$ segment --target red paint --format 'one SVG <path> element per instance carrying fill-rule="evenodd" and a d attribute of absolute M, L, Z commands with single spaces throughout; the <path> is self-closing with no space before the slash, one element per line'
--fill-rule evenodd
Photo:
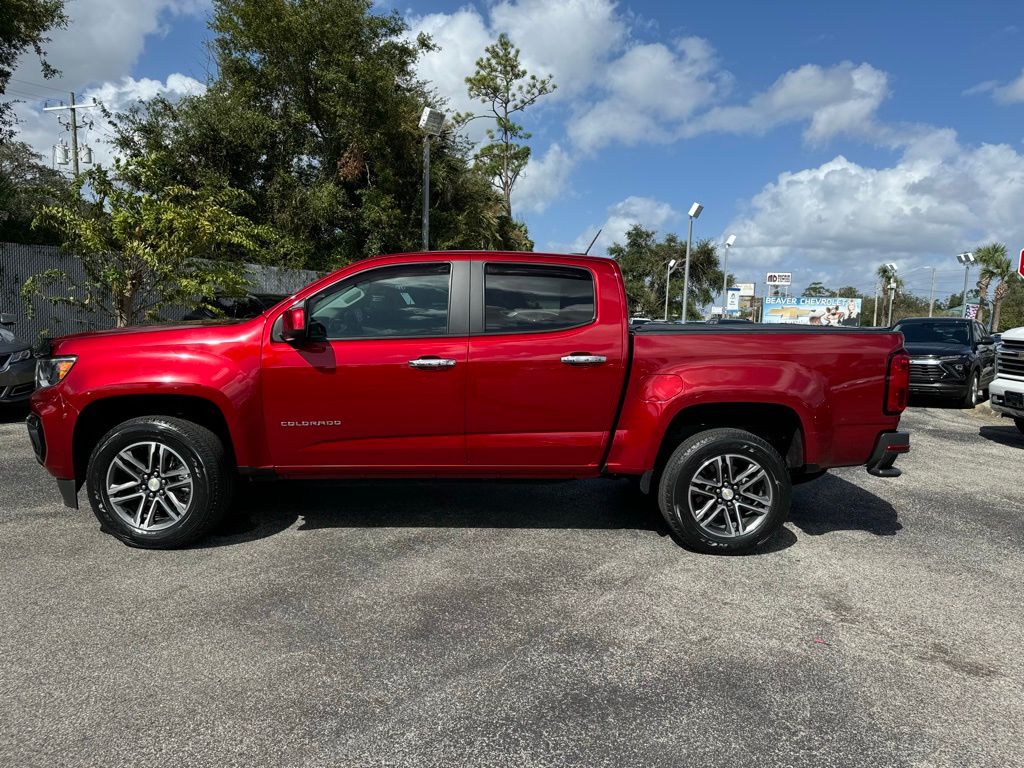
<path fill-rule="evenodd" d="M 823 468 L 865 463 L 880 433 L 896 429 L 905 400 L 906 366 L 899 333 L 773 333 L 701 332 L 667 335 L 637 334 L 630 340 L 622 279 L 615 261 L 590 257 L 471 252 L 397 255 L 362 261 L 319 280 L 255 319 L 228 325 L 133 328 L 64 337 L 53 342 L 53 355 L 77 355 L 78 361 L 62 384 L 35 393 L 31 406 L 42 422 L 47 445 L 46 468 L 57 477 L 73 477 L 72 443 L 79 418 L 103 400 L 125 396 L 182 395 L 206 400 L 223 414 L 239 466 L 270 469 L 288 477 L 435 476 L 573 478 L 609 474 L 638 474 L 652 468 L 668 426 L 689 407 L 721 403 L 765 403 L 787 407 L 800 420 L 805 462 Z M 381 266 L 440 260 L 461 266 L 473 261 L 551 264 L 588 269 L 596 284 L 596 318 L 580 327 L 552 332 L 485 334 L 465 331 L 436 338 L 383 338 L 322 342 L 274 340 L 308 326 L 305 300 L 338 281 Z M 452 301 L 479 307 L 482 300 L 473 282 L 460 297 L 453 284 Z M 410 360 L 433 357 L 456 361 L 449 368 L 411 368 Z M 601 364 L 574 366 L 561 361 L 573 354 L 604 357 Z"/>

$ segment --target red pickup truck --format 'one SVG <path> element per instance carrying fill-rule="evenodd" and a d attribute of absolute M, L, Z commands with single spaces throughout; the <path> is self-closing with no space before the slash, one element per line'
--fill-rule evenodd
<path fill-rule="evenodd" d="M 210 325 L 129 328 L 62 337 L 40 351 L 28 430 L 38 458 L 55 477 L 66 504 L 75 508 L 82 484 L 104 529 L 130 545 L 163 549 L 183 545 L 204 536 L 224 515 L 238 479 L 409 477 L 538 478 L 631 477 L 656 498 L 668 524 L 682 543 L 703 552 L 747 552 L 772 535 L 787 518 L 792 483 L 813 479 L 832 467 L 865 465 L 876 476 L 896 476 L 895 456 L 910 449 L 908 434 L 896 430 L 907 399 L 909 367 L 901 335 L 890 331 L 794 326 L 648 324 L 630 329 L 622 276 L 615 261 L 602 258 L 501 252 L 432 252 L 380 257 L 355 263 L 308 286 L 254 319 Z"/>

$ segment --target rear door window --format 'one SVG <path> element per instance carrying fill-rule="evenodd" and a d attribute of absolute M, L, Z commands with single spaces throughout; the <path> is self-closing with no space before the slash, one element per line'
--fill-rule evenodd
<path fill-rule="evenodd" d="M 486 333 L 518 333 L 558 331 L 587 325 L 595 319 L 595 293 L 593 277 L 589 271 L 581 268 L 547 265 L 490 263 L 485 266 L 484 281 L 485 308 L 484 329 Z"/>

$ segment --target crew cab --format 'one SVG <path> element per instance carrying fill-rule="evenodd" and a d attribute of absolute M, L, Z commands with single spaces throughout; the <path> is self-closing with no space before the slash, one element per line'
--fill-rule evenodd
<path fill-rule="evenodd" d="M 615 261 L 603 258 L 507 252 L 430 252 L 379 257 L 357 262 L 310 285 L 253 319 L 216 325 L 130 328 L 62 337 L 41 351 L 28 428 L 38 458 L 55 478 L 67 505 L 75 507 L 82 485 L 103 528 L 131 546 L 174 548 L 199 539 L 225 514 L 237 479 L 382 478 L 426 477 L 559 479 L 627 476 L 657 498 L 663 515 L 680 542 L 701 552 L 748 552 L 776 532 L 788 514 L 791 486 L 835 467 L 862 465 L 879 477 L 896 477 L 895 457 L 909 449 L 909 436 L 897 429 L 908 395 L 908 361 L 900 334 L 889 331 L 798 326 L 647 324 L 631 328 L 621 272 Z"/>

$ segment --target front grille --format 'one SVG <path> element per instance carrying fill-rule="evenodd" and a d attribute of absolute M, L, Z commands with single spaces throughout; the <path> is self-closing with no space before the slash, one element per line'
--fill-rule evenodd
<path fill-rule="evenodd" d="M 35 386 L 34 382 L 29 382 L 18 385 L 12 386 L 9 391 L 9 397 L 19 397 L 31 393 Z"/>
<path fill-rule="evenodd" d="M 912 361 L 910 364 L 910 383 L 934 383 L 942 380 L 945 372 L 942 366 L 935 364 L 918 363 Z"/>
<path fill-rule="evenodd" d="M 1019 378 L 1024 378 L 1024 341 L 1004 340 L 998 351 L 996 365 L 997 375 Z"/>

